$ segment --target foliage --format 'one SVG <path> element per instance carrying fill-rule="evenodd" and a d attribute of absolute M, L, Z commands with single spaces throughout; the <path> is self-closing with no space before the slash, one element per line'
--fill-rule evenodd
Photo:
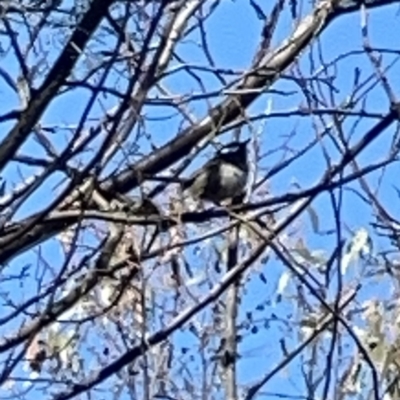
<path fill-rule="evenodd" d="M 374 16 L 396 6 L 396 0 L 343 1 L 322 0 L 318 2 L 238 0 L 113 1 L 7 0 L 0 2 L 0 87 L 3 101 L 0 116 L 0 255 L 1 397 L 57 399 L 90 398 L 248 399 L 262 397 L 398 399 L 399 316 L 397 190 L 399 148 L 397 87 L 399 50 L 373 37 Z M 199 167 L 221 144 L 238 138 L 251 137 L 249 154 L 251 170 L 245 202 L 232 206 L 198 203 L 182 192 L 175 181 Z M 397 32 L 398 17 L 393 12 L 393 32 Z"/>

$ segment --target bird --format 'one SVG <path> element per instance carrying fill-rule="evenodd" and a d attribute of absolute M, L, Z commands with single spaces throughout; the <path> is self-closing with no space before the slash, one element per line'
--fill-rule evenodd
<path fill-rule="evenodd" d="M 249 143 L 250 139 L 243 141 L 235 141 L 222 146 L 210 160 L 188 178 L 160 176 L 141 174 L 142 179 L 170 183 L 179 183 L 183 192 L 188 192 L 194 199 L 210 201 L 218 205 L 228 200 L 232 202 L 240 201 L 243 197 L 248 178 L 247 144 Z"/>
<path fill-rule="evenodd" d="M 181 184 L 183 191 L 188 191 L 193 198 L 203 200 L 210 201 L 216 204 L 242 197 L 247 183 L 248 175 L 247 145 L 249 140 L 243 141 L 235 141 L 223 146 L 207 163 L 188 178 L 183 180 Z"/>

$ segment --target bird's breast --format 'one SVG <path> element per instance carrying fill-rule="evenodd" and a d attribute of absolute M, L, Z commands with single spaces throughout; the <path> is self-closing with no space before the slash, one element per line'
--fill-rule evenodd
<path fill-rule="evenodd" d="M 221 187 L 224 191 L 227 197 L 234 196 L 245 187 L 247 180 L 247 173 L 241 169 L 229 164 L 223 164 L 220 171 Z"/>

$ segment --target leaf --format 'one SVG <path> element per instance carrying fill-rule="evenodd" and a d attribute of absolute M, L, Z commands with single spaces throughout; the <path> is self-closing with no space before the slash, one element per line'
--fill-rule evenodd
<path fill-rule="evenodd" d="M 278 295 L 282 295 L 289 282 L 290 278 L 289 272 L 287 271 L 285 271 L 281 276 L 278 283 L 277 293 Z"/>
<path fill-rule="evenodd" d="M 304 260 L 312 265 L 314 265 L 317 267 L 321 265 L 326 263 L 326 259 L 324 255 L 324 252 L 320 250 L 314 250 L 310 251 L 305 245 L 302 239 L 299 239 L 296 243 L 295 247 L 293 251 L 300 256 L 303 260 L 300 261 L 300 262 Z"/>
<path fill-rule="evenodd" d="M 357 261 L 362 253 L 370 253 L 372 248 L 372 242 L 369 235 L 367 230 L 364 228 L 362 228 L 357 231 L 352 239 L 348 248 L 348 252 L 343 256 L 341 265 L 342 267 L 342 274 L 346 273 L 347 269 L 352 261 Z"/>
<path fill-rule="evenodd" d="M 319 233 L 320 229 L 319 228 L 319 219 L 318 215 L 313 207 L 311 205 L 307 207 L 307 211 L 310 217 L 311 223 L 313 230 L 314 233 Z"/>

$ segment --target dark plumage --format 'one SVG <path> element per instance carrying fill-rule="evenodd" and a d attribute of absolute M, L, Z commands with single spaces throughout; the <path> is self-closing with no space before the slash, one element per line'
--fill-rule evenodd
<path fill-rule="evenodd" d="M 188 190 L 194 198 L 211 201 L 215 203 L 219 203 L 223 201 L 241 196 L 247 183 L 248 174 L 247 153 L 247 141 L 241 142 L 234 142 L 227 145 L 217 152 L 215 156 L 189 178 L 182 183 L 183 190 Z"/>

